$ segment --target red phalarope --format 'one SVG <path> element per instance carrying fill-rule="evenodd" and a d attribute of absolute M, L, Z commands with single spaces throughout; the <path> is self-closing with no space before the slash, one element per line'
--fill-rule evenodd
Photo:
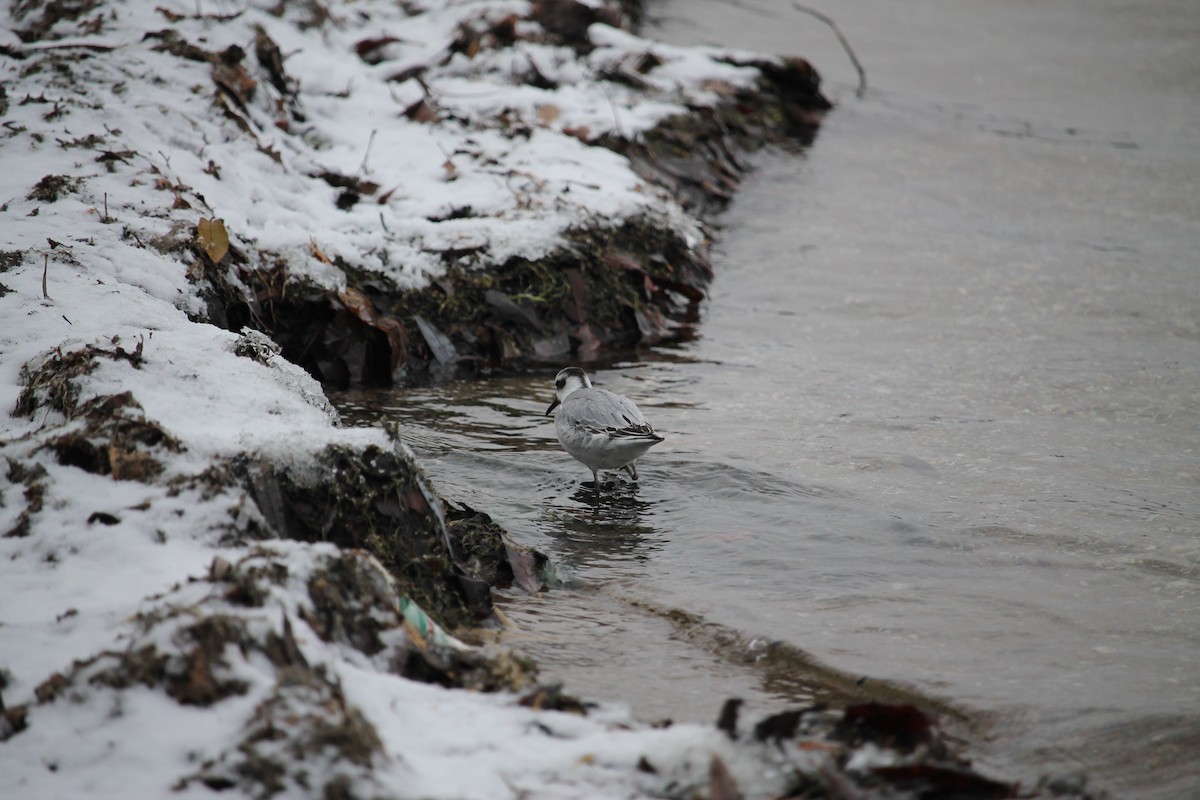
<path fill-rule="evenodd" d="M 634 403 L 625 397 L 603 389 L 594 388 L 587 374 L 579 367 L 566 367 L 556 375 L 556 398 L 547 409 L 546 416 L 559 407 L 555 422 L 557 438 L 566 452 L 589 468 L 593 474 L 595 488 L 599 488 L 598 471 L 625 470 L 635 482 L 639 478 L 634 464 L 649 448 L 665 439 L 656 433 Z"/>

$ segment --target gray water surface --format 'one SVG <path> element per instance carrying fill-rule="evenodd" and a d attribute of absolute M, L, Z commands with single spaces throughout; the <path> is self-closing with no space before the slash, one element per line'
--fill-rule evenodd
<path fill-rule="evenodd" d="M 724 696 L 742 695 L 758 703 L 808 700 L 822 691 L 802 670 L 755 670 L 755 636 L 784 641 L 841 671 L 906 686 L 965 714 L 971 755 L 997 776 L 1030 780 L 1044 772 L 1087 771 L 1093 784 L 1139 799 L 1200 796 L 1200 3 L 869 1 L 830 8 L 866 66 L 872 89 L 856 99 L 854 74 L 830 31 L 782 3 L 737 4 L 672 0 L 656 5 L 664 38 L 804 54 L 824 73 L 838 106 L 805 156 L 765 155 L 720 224 L 715 280 L 697 340 L 597 372 L 595 383 L 633 398 L 667 439 L 640 462 L 641 485 L 610 491 L 599 505 L 581 484 L 591 473 L 560 451 L 544 411 L 552 396 L 551 374 L 337 399 L 352 420 L 397 419 L 443 493 L 490 513 L 522 542 L 549 552 L 569 586 L 535 598 L 508 598 L 513 640 L 581 695 L 629 701 L 643 717 L 712 720 Z M 714 627 L 683 626 L 661 611 L 674 607 Z M 740 634 L 737 659 L 721 655 L 722 635 Z"/>

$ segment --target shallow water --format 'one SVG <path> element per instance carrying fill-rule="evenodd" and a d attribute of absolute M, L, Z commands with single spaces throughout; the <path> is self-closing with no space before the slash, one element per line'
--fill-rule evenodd
<path fill-rule="evenodd" d="M 749 5 L 676 0 L 659 5 L 665 38 L 806 54 L 827 77 L 838 106 L 806 156 L 766 155 L 721 223 L 714 284 L 697 340 L 596 372 L 596 384 L 631 396 L 667 439 L 640 463 L 641 485 L 610 490 L 597 505 L 587 470 L 560 451 L 544 411 L 551 398 L 551 374 L 335 398 L 351 422 L 396 419 L 444 495 L 493 514 L 517 539 L 550 553 L 568 588 L 504 602 L 518 643 L 580 695 L 629 701 L 642 717 L 713 720 L 724 697 L 740 695 L 758 704 L 811 700 L 831 682 L 845 693 L 883 688 L 859 675 L 910 687 L 962 715 L 971 752 L 986 771 L 1020 779 L 1081 769 L 1122 797 L 1200 797 L 1200 327 L 1200 47 L 1200 5 L 1185 2 L 1103 3 L 866 2 L 832 10 L 866 66 L 872 89 L 857 100 L 852 70 L 829 31 L 781 3 Z M 766 658 L 759 636 L 798 647 L 793 659 Z M 808 668 L 805 653 L 845 673 L 846 680 Z"/>

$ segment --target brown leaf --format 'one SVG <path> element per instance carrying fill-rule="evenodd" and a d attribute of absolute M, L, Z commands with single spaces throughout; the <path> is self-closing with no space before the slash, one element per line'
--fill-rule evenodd
<path fill-rule="evenodd" d="M 402 113 L 405 117 L 410 120 L 421 123 L 426 123 L 436 121 L 437 117 L 437 112 L 427 99 L 423 98 L 408 106 Z"/>
<path fill-rule="evenodd" d="M 114 443 L 109 445 L 108 452 L 111 477 L 115 480 L 133 480 L 146 482 L 162 472 L 162 465 L 159 461 L 148 454 L 136 449 L 127 448 Z"/>
<path fill-rule="evenodd" d="M 241 63 L 245 56 L 244 50 L 236 45 L 232 45 L 218 55 L 218 60 L 213 64 L 212 76 L 215 83 L 231 95 L 244 110 L 251 99 L 257 87 L 257 81 L 249 74 Z"/>
<path fill-rule="evenodd" d="M 459 35 L 450 45 L 448 49 L 451 54 L 462 53 L 472 60 L 478 53 L 481 47 L 480 35 L 468 23 L 459 23 Z"/>
<path fill-rule="evenodd" d="M 318 260 L 327 265 L 332 266 L 333 262 L 327 257 L 319 247 L 315 239 L 316 238 L 310 238 L 310 254 Z"/>
<path fill-rule="evenodd" d="M 516 26 L 519 21 L 517 15 L 511 14 L 497 22 L 487 31 L 493 38 L 496 46 L 510 46 L 517 41 L 518 37 L 516 30 Z"/>
<path fill-rule="evenodd" d="M 561 111 L 559 107 L 553 104 L 548 103 L 537 106 L 537 117 L 540 124 L 547 127 L 561 116 Z"/>
<path fill-rule="evenodd" d="M 377 314 L 373 304 L 366 296 L 356 289 L 349 288 L 339 293 L 339 299 L 348 310 L 363 322 L 373 326 L 377 320 Z"/>
<path fill-rule="evenodd" d="M 551 710 L 568 712 L 586 716 L 588 711 L 587 706 L 581 701 L 574 697 L 563 692 L 561 685 L 557 684 L 538 686 L 519 699 L 518 703 L 522 706 L 539 710 Z M 579 759 L 583 763 L 593 763 L 595 759 L 594 755 L 588 754 Z"/>
<path fill-rule="evenodd" d="M 219 556 L 215 556 L 210 564 L 209 571 L 209 579 L 214 582 L 224 581 L 233 571 L 233 565 L 227 560 Z"/>
<path fill-rule="evenodd" d="M 270 37 L 262 26 L 255 25 L 255 55 L 260 65 L 266 70 L 272 84 L 282 96 L 288 96 L 295 93 L 284 68 L 284 57 L 277 43 Z"/>
<path fill-rule="evenodd" d="M 566 135 L 571 136 L 585 143 L 590 142 L 590 129 L 586 126 L 576 126 L 564 127 L 562 131 Z"/>
<path fill-rule="evenodd" d="M 708 800 L 743 800 L 743 796 L 737 786 L 736 782 L 726 766 L 719 756 L 714 753 L 710 763 L 708 791 Z"/>
<path fill-rule="evenodd" d="M 168 22 L 175 23 L 186 18 L 186 14 L 180 14 L 161 6 L 156 6 L 155 10 L 166 18 Z"/>
<path fill-rule="evenodd" d="M 663 58 L 652 52 L 646 52 L 641 54 L 634 64 L 634 69 L 641 74 L 646 74 L 665 63 Z"/>
<path fill-rule="evenodd" d="M 361 40 L 355 44 L 354 48 L 357 55 L 366 62 L 370 64 L 377 64 L 384 60 L 383 55 L 376 52 L 390 44 L 405 41 L 393 36 L 385 35 Z"/>
<path fill-rule="evenodd" d="M 701 88 L 705 90 L 710 91 L 722 97 L 731 97 L 736 95 L 739 90 L 727 81 L 712 79 L 701 81 Z"/>
<path fill-rule="evenodd" d="M 198 243 L 215 265 L 220 262 L 229 251 L 229 238 L 222 220 L 201 218 L 198 224 Z"/>
<path fill-rule="evenodd" d="M 3 708 L 0 703 L 0 743 L 27 728 L 28 706 L 24 704 L 10 708 Z"/>
<path fill-rule="evenodd" d="M 69 685 L 68 680 L 61 674 L 56 672 L 40 684 L 35 689 L 35 696 L 39 703 L 45 703 L 50 701 L 57 697 L 60 692 Z"/>
<path fill-rule="evenodd" d="M 337 295 L 345 308 L 363 323 L 383 333 L 387 339 L 390 351 L 390 368 L 394 371 L 407 357 L 407 346 L 408 338 L 403 326 L 397 319 L 380 315 L 369 298 L 356 289 L 348 288 Z"/>

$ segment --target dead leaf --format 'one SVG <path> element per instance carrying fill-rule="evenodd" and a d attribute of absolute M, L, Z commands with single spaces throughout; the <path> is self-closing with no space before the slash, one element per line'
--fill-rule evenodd
<path fill-rule="evenodd" d="M 333 266 L 333 262 L 322 252 L 314 238 L 310 238 L 310 252 L 312 256 L 326 265 Z"/>
<path fill-rule="evenodd" d="M 246 52 L 238 45 L 231 45 L 220 53 L 212 69 L 212 77 L 217 86 L 231 95 L 244 112 L 254 94 L 258 82 L 246 70 L 242 64 Z"/>
<path fill-rule="evenodd" d="M 55 672 L 35 688 L 35 696 L 39 703 L 46 703 L 52 700 L 65 688 L 69 685 L 69 681 L 60 673 Z"/>
<path fill-rule="evenodd" d="M 493 37 L 494 41 L 493 46 L 500 47 L 510 46 L 516 42 L 518 38 L 516 27 L 519 20 L 516 14 L 511 14 L 495 23 L 487 32 Z"/>
<path fill-rule="evenodd" d="M 723 97 L 734 97 L 739 90 L 727 81 L 712 79 L 701 81 L 701 88 Z"/>
<path fill-rule="evenodd" d="M 641 74 L 646 74 L 666 62 L 663 58 L 652 52 L 644 52 L 637 60 L 634 65 L 634 69 Z"/>
<path fill-rule="evenodd" d="M 536 110 L 539 123 L 544 126 L 548 126 L 558 119 L 561 115 L 561 111 L 559 107 L 553 104 L 548 103 L 537 106 Z"/>
<path fill-rule="evenodd" d="M 201 218 L 198 227 L 198 242 L 215 265 L 225 257 L 229 249 L 229 238 L 222 220 Z"/>
<path fill-rule="evenodd" d="M 708 791 L 709 800 L 743 800 L 743 796 L 738 788 L 735 780 L 721 758 L 714 753 L 710 763 Z"/>
<path fill-rule="evenodd" d="M 383 333 L 387 339 L 390 351 L 390 366 L 393 371 L 407 359 L 407 335 L 402 325 L 397 319 L 379 314 L 374 305 L 363 293 L 349 286 L 346 290 L 339 292 L 338 296 L 345 309 L 365 324 Z"/>
<path fill-rule="evenodd" d="M 386 60 L 386 52 L 381 52 L 386 46 L 395 43 L 404 43 L 405 40 L 389 35 L 363 39 L 356 43 L 354 47 L 356 53 L 364 62 L 374 65 Z"/>
<path fill-rule="evenodd" d="M 284 66 L 284 57 L 278 45 L 266 32 L 262 26 L 255 25 L 255 54 L 259 63 L 267 72 L 272 84 L 280 94 L 286 97 L 295 94 L 293 83 L 287 75 Z"/>
<path fill-rule="evenodd" d="M 563 128 L 562 132 L 567 135 L 575 138 L 585 143 L 590 142 L 590 129 L 586 126 L 572 126 Z"/>
<path fill-rule="evenodd" d="M 445 173 L 445 181 L 450 182 L 456 180 L 458 176 L 457 168 L 450 159 L 447 159 L 443 162 L 442 167 Z"/>
<path fill-rule="evenodd" d="M 472 60 L 477 55 L 481 48 L 480 34 L 473 29 L 470 25 L 464 22 L 459 24 L 459 35 L 450 45 L 448 49 L 451 54 L 462 53 Z"/>
<path fill-rule="evenodd" d="M 162 464 L 156 459 L 148 454 L 136 449 L 129 449 L 114 443 L 109 445 L 108 452 L 108 457 L 111 475 L 114 480 L 133 480 L 145 482 L 162 472 Z"/>
<path fill-rule="evenodd" d="M 210 564 L 209 573 L 209 579 L 214 582 L 224 581 L 233 571 L 233 565 L 227 560 L 219 556 L 215 556 Z"/>
<path fill-rule="evenodd" d="M 415 122 L 424 123 L 436 121 L 437 117 L 437 112 L 427 99 L 423 98 L 408 106 L 402 113 L 406 118 Z"/>

